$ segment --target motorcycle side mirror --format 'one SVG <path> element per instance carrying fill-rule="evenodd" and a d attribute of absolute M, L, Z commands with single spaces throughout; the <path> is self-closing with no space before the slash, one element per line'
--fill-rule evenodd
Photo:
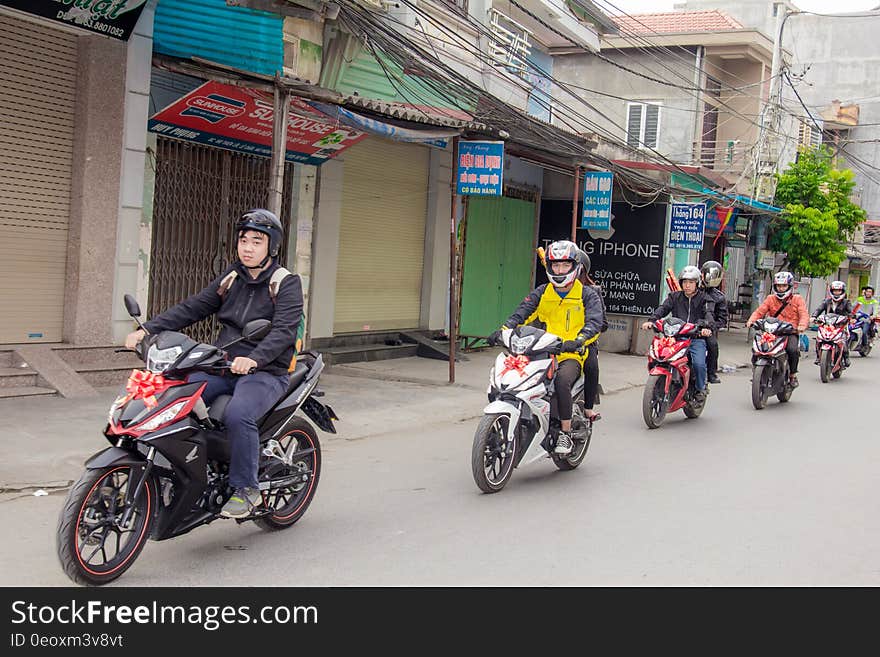
<path fill-rule="evenodd" d="M 269 333 L 272 327 L 270 319 L 257 319 L 249 322 L 244 326 L 242 333 L 242 337 L 247 340 L 253 342 L 261 340 Z"/>
<path fill-rule="evenodd" d="M 136 318 L 140 316 L 141 312 L 139 305 L 137 301 L 133 296 L 129 294 L 124 294 L 124 300 L 125 306 L 127 311 L 131 317 Z"/>

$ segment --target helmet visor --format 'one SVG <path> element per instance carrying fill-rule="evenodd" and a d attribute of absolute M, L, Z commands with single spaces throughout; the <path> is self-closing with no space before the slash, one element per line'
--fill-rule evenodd
<path fill-rule="evenodd" d="M 548 262 L 550 273 L 559 276 L 563 276 L 568 274 L 575 268 L 575 262 L 571 260 L 558 260 Z"/>

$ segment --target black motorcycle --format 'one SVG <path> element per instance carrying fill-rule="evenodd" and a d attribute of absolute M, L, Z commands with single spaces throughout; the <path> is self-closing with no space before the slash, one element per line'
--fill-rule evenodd
<path fill-rule="evenodd" d="M 223 423 L 223 413 L 232 396 L 220 395 L 208 408 L 201 396 L 207 384 L 203 381 L 186 383 L 187 374 L 198 371 L 232 376 L 225 349 L 242 340 L 254 342 L 264 338 L 271 328 L 269 320 L 255 320 L 244 326 L 242 337 L 222 347 L 198 343 L 181 333 L 168 331 L 146 336 L 135 351 L 146 363 L 146 370 L 133 370 L 123 394 L 113 402 L 103 434 L 112 445 L 85 461 L 86 471 L 73 486 L 60 513 L 57 530 L 57 553 L 64 571 L 75 582 L 88 585 L 103 585 L 119 577 L 132 565 L 149 538 L 157 541 L 176 537 L 215 520 L 232 492 L 228 482 L 230 450 Z M 335 433 L 333 410 L 316 399 L 324 394 L 316 388 L 324 366 L 321 354 L 307 351 L 299 354 L 286 392 L 258 422 L 261 449 L 258 478 L 263 500 L 253 516 L 236 522 L 254 521 L 265 530 L 280 530 L 291 526 L 303 516 L 315 495 L 321 468 L 321 450 L 316 432 L 309 422 L 295 414 L 300 410 L 325 432 Z M 125 296 L 126 309 L 134 319 L 140 316 L 139 304 L 129 295 Z"/>

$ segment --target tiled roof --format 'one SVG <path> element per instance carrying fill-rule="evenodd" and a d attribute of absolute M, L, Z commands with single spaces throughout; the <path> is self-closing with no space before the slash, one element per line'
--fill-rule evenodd
<path fill-rule="evenodd" d="M 639 14 L 628 16 L 613 16 L 614 21 L 620 26 L 622 35 L 633 34 L 649 35 L 657 33 L 662 34 L 697 32 L 710 32 L 722 30 L 730 30 L 743 29 L 743 25 L 720 10 L 708 10 L 704 11 L 655 13 L 649 14 Z"/>

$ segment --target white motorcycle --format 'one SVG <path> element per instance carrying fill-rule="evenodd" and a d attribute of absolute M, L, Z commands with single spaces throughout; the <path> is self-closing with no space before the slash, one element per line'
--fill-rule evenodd
<path fill-rule="evenodd" d="M 494 493 L 503 489 L 517 466 L 533 463 L 544 458 L 551 458 L 559 470 L 574 470 L 584 461 L 592 434 L 592 422 L 586 418 L 582 397 L 584 378 L 582 374 L 572 387 L 573 408 L 571 437 L 573 441 L 572 451 L 566 455 L 554 454 L 557 431 L 550 431 L 550 400 L 554 392 L 554 376 L 558 367 L 556 354 L 561 353 L 562 341 L 558 336 L 530 326 L 522 326 L 515 329 L 502 329 L 500 340 L 507 351 L 499 354 L 491 371 L 488 392 L 490 402 L 484 409 L 484 415 L 475 433 L 472 449 L 472 473 L 477 486 L 485 493 Z"/>

